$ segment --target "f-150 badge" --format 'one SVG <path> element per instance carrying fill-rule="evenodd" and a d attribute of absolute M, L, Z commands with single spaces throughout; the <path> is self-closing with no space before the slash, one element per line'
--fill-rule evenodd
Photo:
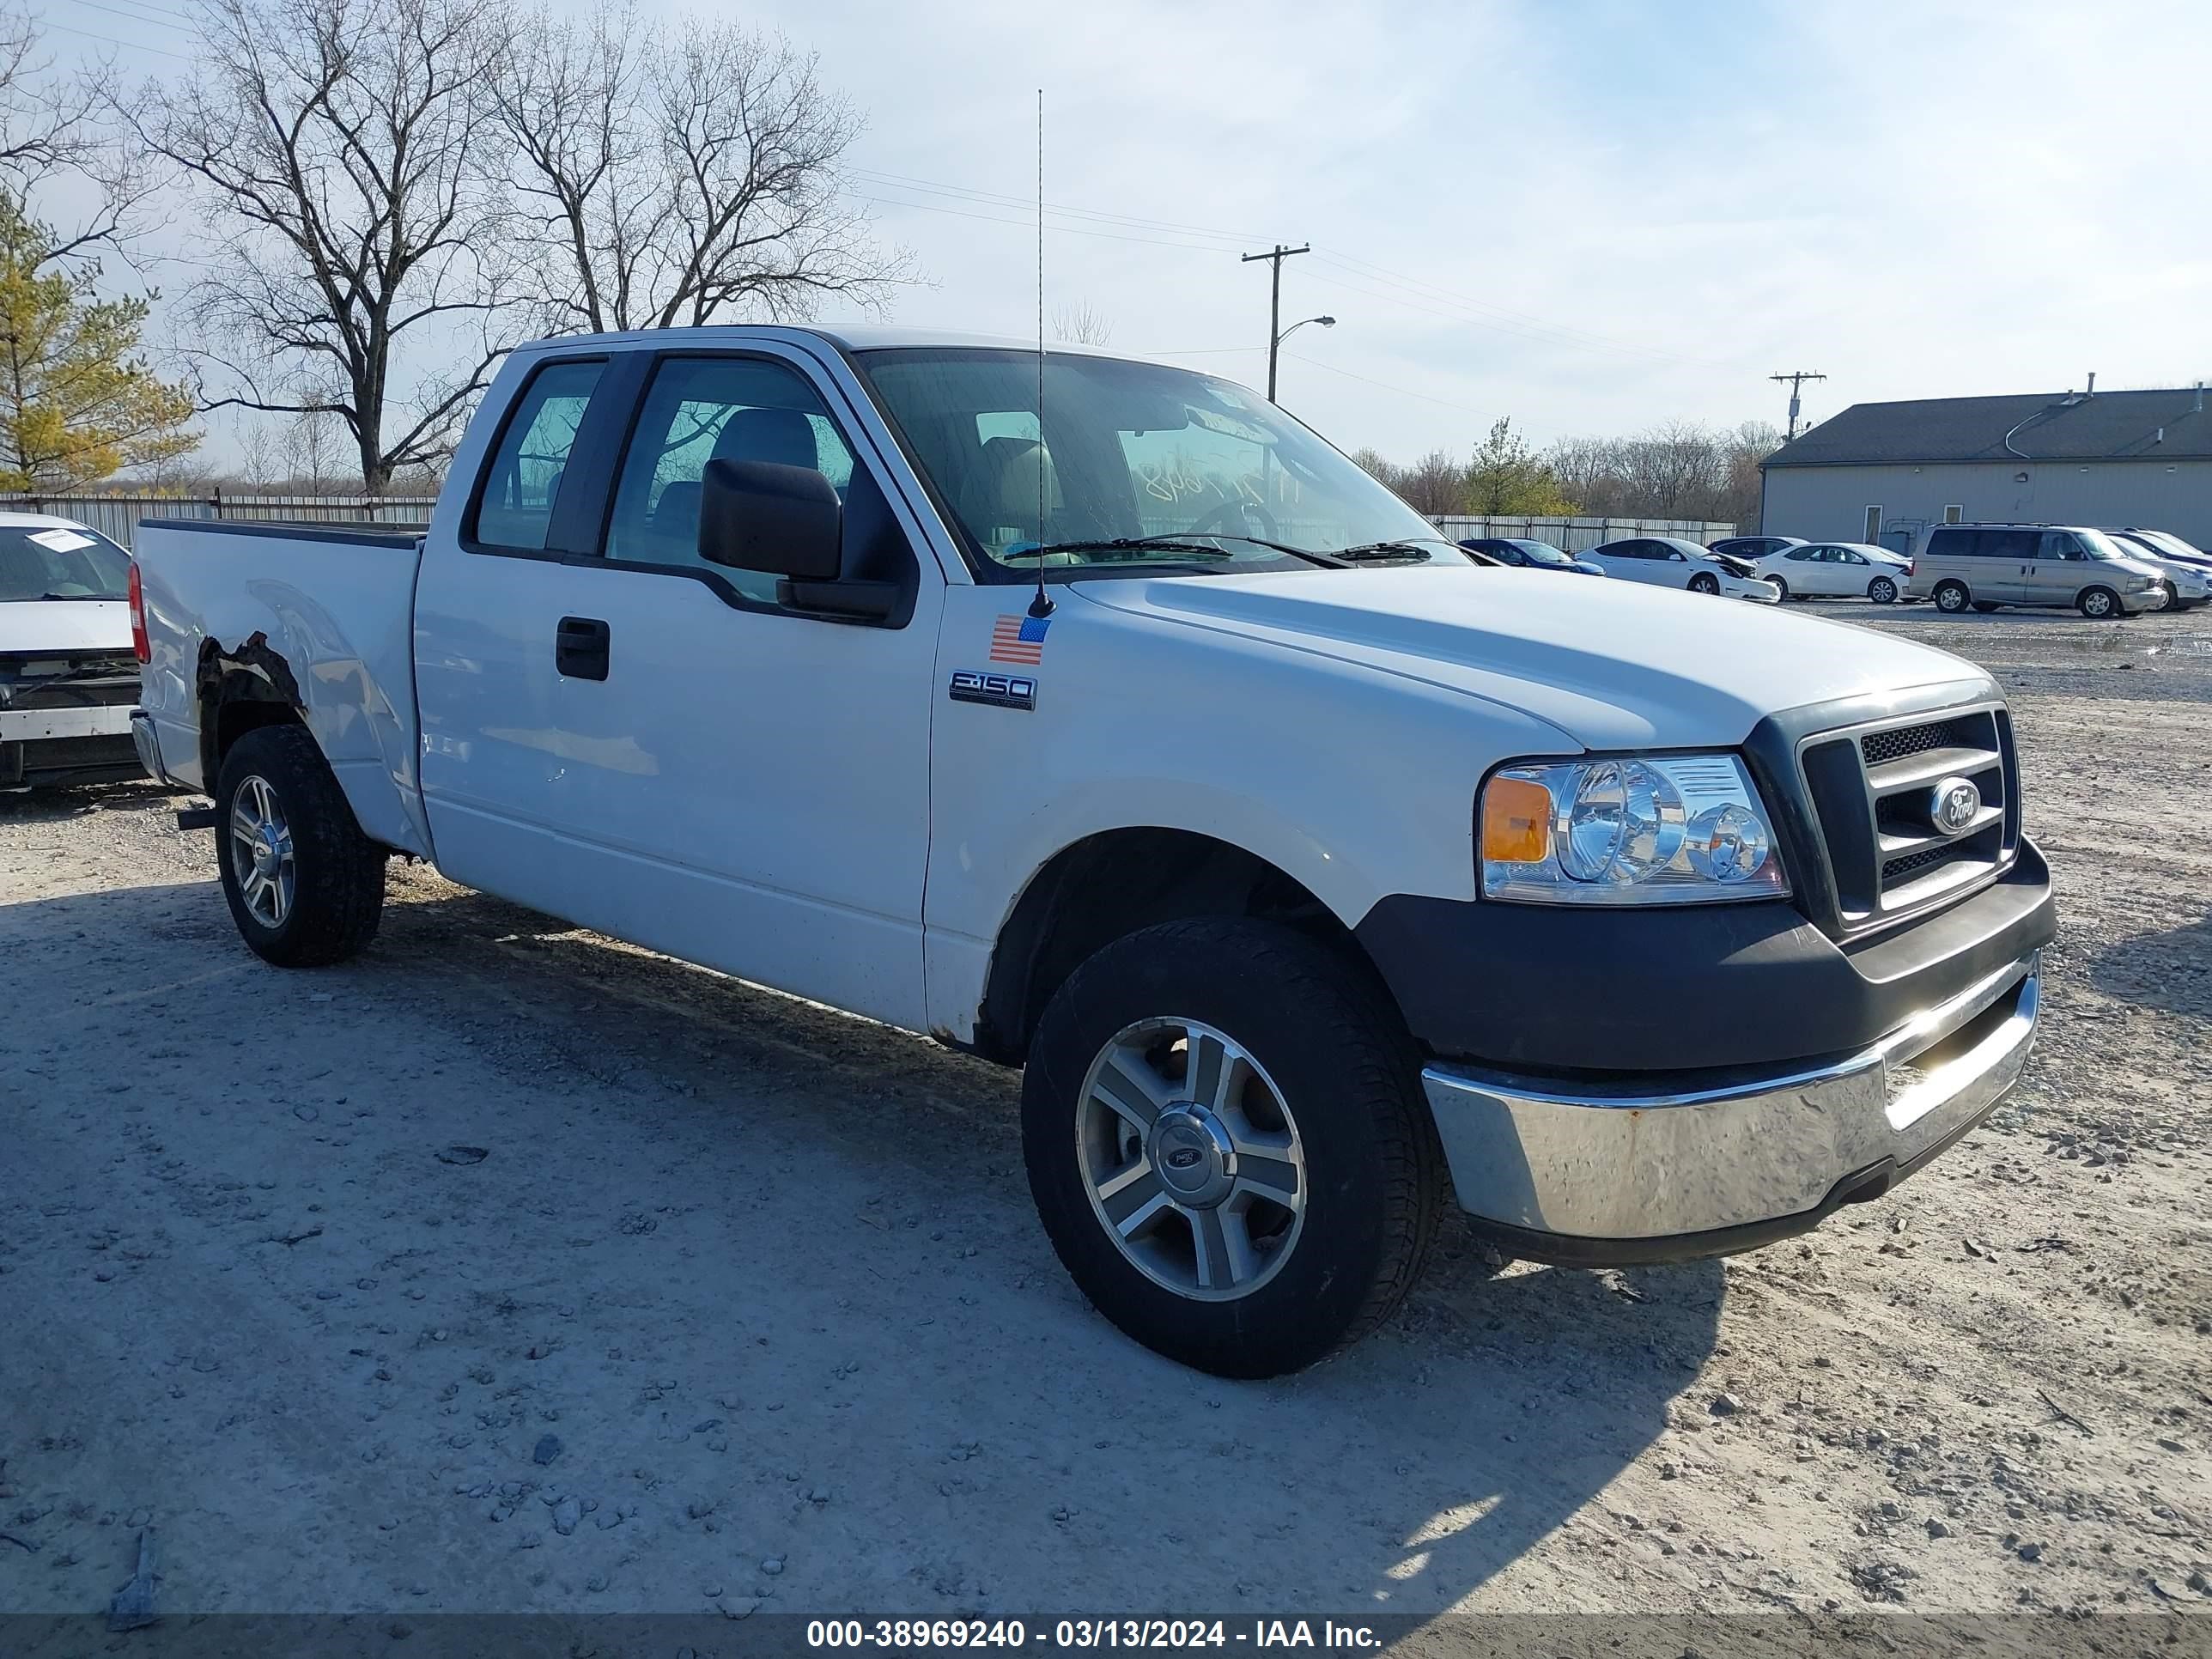
<path fill-rule="evenodd" d="M 949 692 L 951 700 L 1033 712 L 1036 702 L 1036 683 L 1033 677 L 989 671 L 957 670 L 951 672 Z"/>

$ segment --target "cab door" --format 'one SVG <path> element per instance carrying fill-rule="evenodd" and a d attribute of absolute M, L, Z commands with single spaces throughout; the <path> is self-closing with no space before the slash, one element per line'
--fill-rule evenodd
<path fill-rule="evenodd" d="M 427 551 L 416 612 L 422 788 L 440 868 L 455 879 L 642 945 L 913 1029 L 924 1024 L 921 917 L 927 854 L 931 684 L 945 583 L 896 477 L 885 483 L 889 441 L 828 368 L 799 347 L 750 342 L 744 351 L 638 352 L 537 362 L 484 468 L 459 543 Z M 860 534 L 880 573 L 906 583 L 901 612 L 877 625 L 806 613 L 781 602 L 775 575 L 714 567 L 698 557 L 701 476 L 714 459 L 772 462 L 823 472 L 842 499 L 848 574 Z"/>

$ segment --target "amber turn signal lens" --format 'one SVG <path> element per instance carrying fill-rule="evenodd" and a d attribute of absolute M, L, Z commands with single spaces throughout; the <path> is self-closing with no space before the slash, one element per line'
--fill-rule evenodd
<path fill-rule="evenodd" d="M 1530 863 L 1540 861 L 1549 856 L 1552 801 L 1549 791 L 1537 782 L 1506 776 L 1493 777 L 1482 793 L 1481 855 L 1485 861 L 1500 863 Z"/>

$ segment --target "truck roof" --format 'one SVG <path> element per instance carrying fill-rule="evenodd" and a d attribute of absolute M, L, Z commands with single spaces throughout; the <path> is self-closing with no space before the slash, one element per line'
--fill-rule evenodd
<path fill-rule="evenodd" d="M 846 350 L 860 351 L 890 349 L 957 347 L 1035 351 L 1036 340 L 975 332 L 890 325 L 858 324 L 847 325 L 722 325 L 594 334 L 564 335 L 530 343 L 518 349 L 529 352 L 592 345 L 666 345 L 673 336 L 705 344 L 736 344 L 749 339 L 790 340 L 811 337 Z M 1109 357 L 1139 357 L 1143 355 L 1063 343 L 1048 342 L 1050 351 Z"/>

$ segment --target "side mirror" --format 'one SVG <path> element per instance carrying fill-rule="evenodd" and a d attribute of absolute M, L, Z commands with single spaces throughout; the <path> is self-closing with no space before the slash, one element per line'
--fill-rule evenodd
<path fill-rule="evenodd" d="M 769 463 L 715 459 L 707 463 L 702 477 L 697 550 L 702 561 L 728 568 L 774 574 L 804 581 L 835 581 L 841 571 L 843 508 L 833 484 L 818 470 Z"/>

